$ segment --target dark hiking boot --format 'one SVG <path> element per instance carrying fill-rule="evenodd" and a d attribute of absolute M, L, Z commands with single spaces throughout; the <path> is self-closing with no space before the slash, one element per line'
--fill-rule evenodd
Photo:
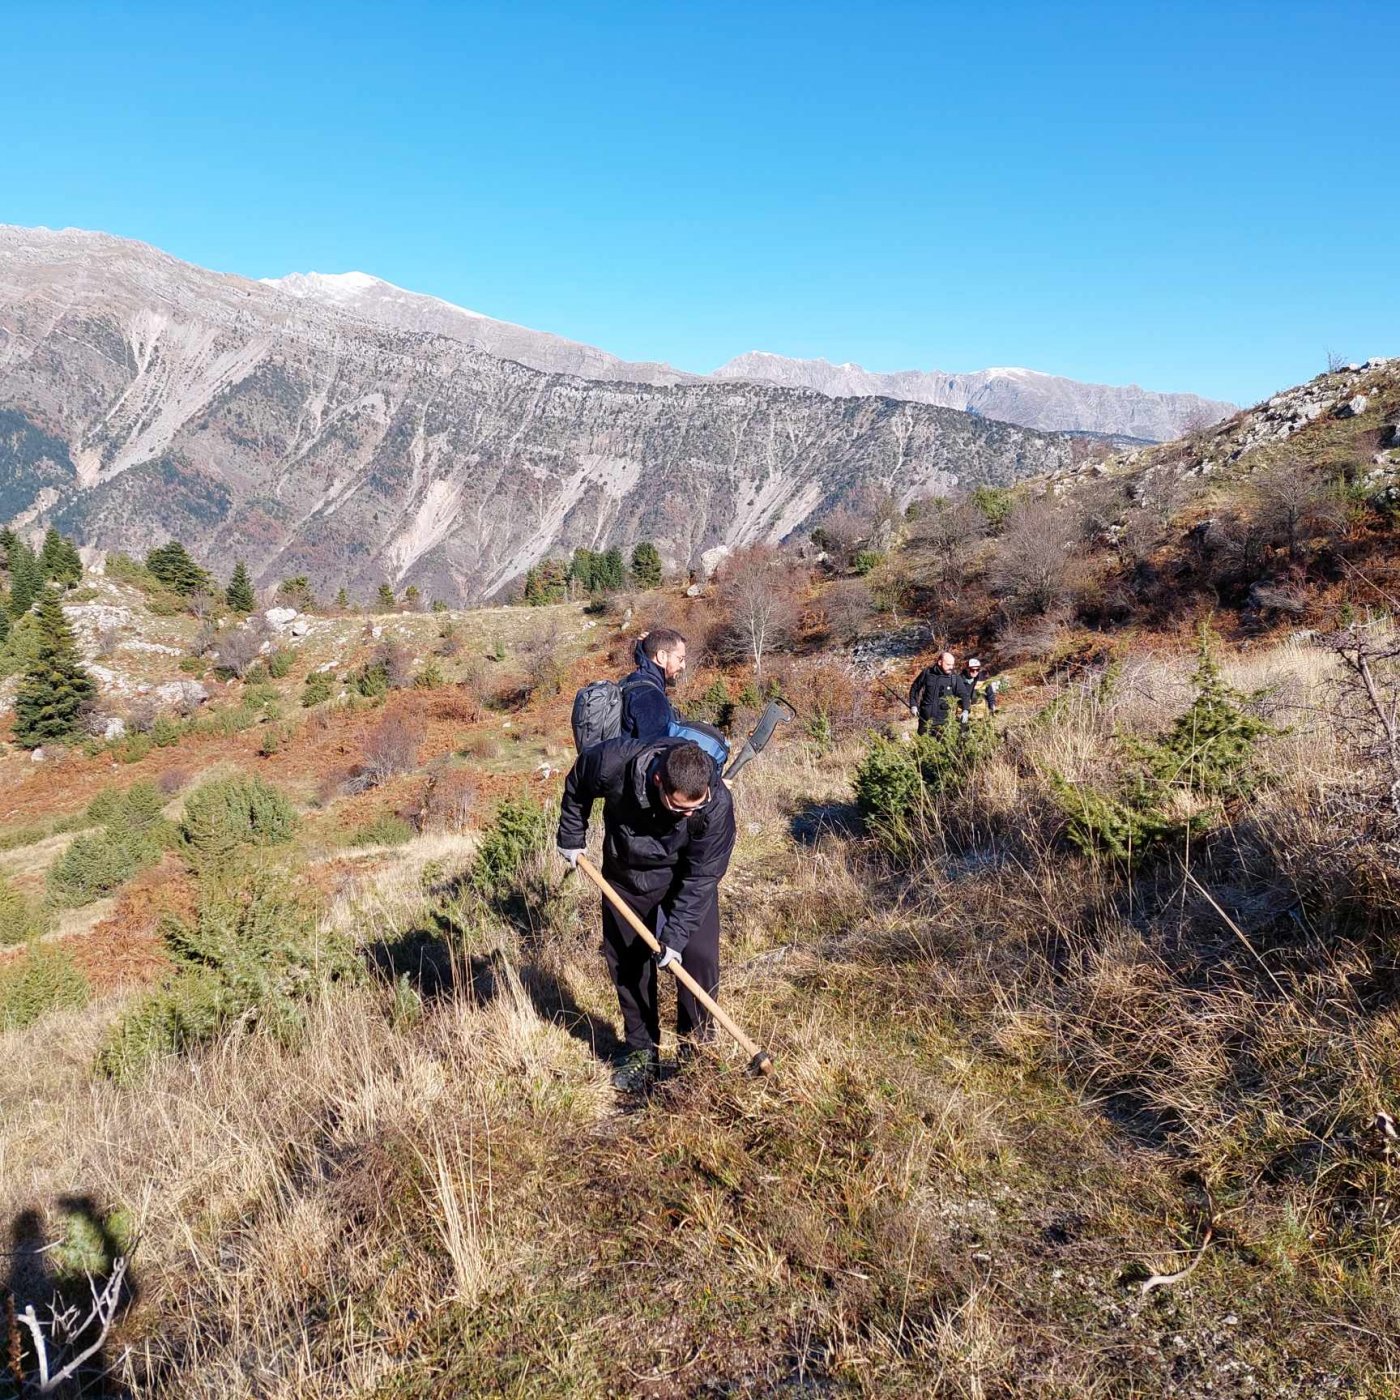
<path fill-rule="evenodd" d="M 659 1071 L 659 1060 L 656 1050 L 637 1050 L 628 1054 L 615 1069 L 612 1075 L 613 1087 L 624 1093 L 642 1093 L 647 1091 L 657 1079 Z"/>

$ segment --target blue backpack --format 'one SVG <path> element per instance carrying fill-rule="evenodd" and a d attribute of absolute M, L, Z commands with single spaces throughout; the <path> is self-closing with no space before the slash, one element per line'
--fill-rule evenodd
<path fill-rule="evenodd" d="M 702 721 L 688 720 L 675 715 L 667 729 L 671 737 L 680 738 L 694 743 L 711 757 L 722 775 L 729 761 L 730 746 L 720 731 Z"/>

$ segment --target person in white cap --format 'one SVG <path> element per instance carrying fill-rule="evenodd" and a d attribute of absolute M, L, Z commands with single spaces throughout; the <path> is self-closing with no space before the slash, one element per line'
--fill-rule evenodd
<path fill-rule="evenodd" d="M 979 698 L 984 701 L 990 714 L 996 713 L 996 698 L 997 686 L 996 681 L 982 676 L 982 664 L 979 658 L 971 657 L 966 662 L 960 677 L 966 683 L 967 701 L 960 717 L 966 720 L 970 717 L 971 710 Z"/>

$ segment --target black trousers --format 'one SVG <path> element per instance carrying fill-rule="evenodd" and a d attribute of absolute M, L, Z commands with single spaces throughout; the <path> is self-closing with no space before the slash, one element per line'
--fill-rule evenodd
<path fill-rule="evenodd" d="M 660 1038 L 657 968 L 650 949 L 626 924 L 606 899 L 602 906 L 602 950 L 618 996 L 628 1051 L 657 1049 Z M 717 995 L 719 980 L 719 909 L 716 895 L 682 953 L 683 966 L 711 996 Z M 677 1033 L 683 1040 L 706 1041 L 713 1037 L 712 1017 L 677 980 Z M 665 925 L 660 896 L 645 898 L 619 887 L 617 892 L 658 939 Z"/>

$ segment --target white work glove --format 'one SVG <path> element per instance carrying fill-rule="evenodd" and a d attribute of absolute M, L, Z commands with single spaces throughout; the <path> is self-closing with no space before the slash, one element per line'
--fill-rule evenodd
<path fill-rule="evenodd" d="M 656 962 L 658 969 L 664 969 L 672 965 L 683 966 L 681 954 L 674 948 L 663 944 L 660 953 L 656 955 Z"/>
<path fill-rule="evenodd" d="M 570 869 L 576 869 L 579 857 L 587 853 L 585 848 L 570 848 L 558 847 L 557 853 Z"/>

